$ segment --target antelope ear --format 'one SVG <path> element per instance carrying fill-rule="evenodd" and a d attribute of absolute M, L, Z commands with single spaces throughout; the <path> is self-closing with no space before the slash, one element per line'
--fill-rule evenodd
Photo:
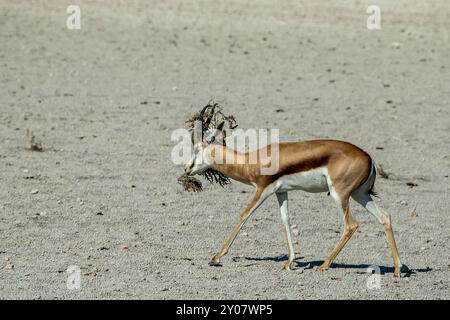
<path fill-rule="evenodd" d="M 223 129 L 225 124 L 225 121 L 223 121 L 218 125 L 217 129 L 220 133 Z"/>
<path fill-rule="evenodd" d="M 208 138 L 208 144 L 210 144 L 214 142 L 217 138 L 219 135 L 223 133 L 223 127 L 224 129 L 225 121 L 221 122 L 215 130 L 213 134 L 209 140 Z"/>
<path fill-rule="evenodd" d="M 198 121 L 198 120 L 194 122 L 194 128 L 193 139 L 194 139 L 193 143 L 195 144 L 195 143 L 203 140 L 203 126 L 202 121 Z"/>

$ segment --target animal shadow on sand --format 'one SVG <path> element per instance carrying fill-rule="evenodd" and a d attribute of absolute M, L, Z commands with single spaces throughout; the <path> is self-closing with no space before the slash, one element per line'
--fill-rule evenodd
<path fill-rule="evenodd" d="M 294 269 L 299 268 L 308 269 L 312 269 L 320 266 L 324 262 L 320 260 L 310 261 L 302 261 L 303 257 L 298 257 L 294 259 L 293 265 Z M 362 269 L 365 271 L 358 273 L 366 273 L 369 267 L 373 267 L 375 265 L 365 264 L 356 264 L 336 263 L 332 263 L 329 268 L 332 269 L 337 269 L 341 268 L 346 269 L 356 269 L 358 270 Z M 414 274 L 425 272 L 431 272 L 433 269 L 429 267 L 423 268 L 410 269 L 407 265 L 402 265 L 401 272 L 403 277 L 409 277 Z M 246 260 L 253 261 L 270 261 L 279 262 L 286 261 L 289 257 L 286 255 L 277 255 L 279 256 L 256 257 L 245 257 Z M 384 266 L 376 266 L 380 268 L 380 273 L 383 275 L 387 273 L 394 273 L 394 267 Z"/>

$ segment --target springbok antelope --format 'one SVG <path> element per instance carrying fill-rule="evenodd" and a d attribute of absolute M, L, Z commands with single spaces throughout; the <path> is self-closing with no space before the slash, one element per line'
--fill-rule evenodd
<path fill-rule="evenodd" d="M 358 228 L 358 223 L 352 215 L 349 206 L 350 196 L 377 218 L 384 228 L 393 259 L 395 276 L 400 277 L 401 264 L 393 232 L 390 215 L 379 207 L 373 200 L 372 196 L 376 175 L 376 168 L 374 162 L 366 152 L 350 143 L 336 140 L 317 140 L 271 144 L 259 150 L 245 153 L 241 153 L 220 144 L 214 143 L 214 139 L 205 139 L 201 133 L 199 141 L 195 144 L 193 157 L 185 167 L 185 173 L 192 176 L 203 172 L 209 168 L 216 170 L 232 179 L 255 186 L 253 198 L 240 215 L 240 220 L 220 250 L 212 258 L 208 265 L 215 266 L 220 265 L 220 260 L 228 251 L 240 230 L 251 215 L 270 195 L 275 194 L 278 201 L 285 230 L 288 247 L 288 259 L 283 268 L 289 270 L 295 257 L 288 213 L 288 191 L 295 190 L 301 190 L 314 193 L 321 192 L 329 192 L 343 216 L 344 224 L 344 231 L 339 241 L 329 256 L 316 271 L 325 270 L 333 261 Z M 261 169 L 265 166 L 270 166 L 270 162 L 262 161 L 261 154 L 271 155 L 273 150 L 278 150 L 278 168 L 274 174 L 268 175 L 261 175 Z M 249 162 L 255 155 L 256 163 Z M 226 159 L 235 159 L 230 164 Z"/>

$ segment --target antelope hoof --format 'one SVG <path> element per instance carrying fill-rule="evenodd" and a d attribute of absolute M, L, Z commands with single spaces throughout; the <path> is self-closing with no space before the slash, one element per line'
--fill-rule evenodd
<path fill-rule="evenodd" d="M 289 261 L 284 264 L 282 269 L 285 270 L 292 270 L 291 265 L 292 267 L 292 261 Z"/>
<path fill-rule="evenodd" d="M 210 266 L 219 267 L 223 266 L 222 265 L 219 260 L 217 260 L 211 259 L 208 264 Z"/>
<path fill-rule="evenodd" d="M 394 265 L 394 277 L 401 278 L 403 273 L 407 276 L 413 273 L 406 265 L 401 264 L 399 265 Z"/>
<path fill-rule="evenodd" d="M 316 269 L 317 272 L 323 271 L 328 268 L 329 264 L 329 263 L 325 261 L 325 262 Z"/>

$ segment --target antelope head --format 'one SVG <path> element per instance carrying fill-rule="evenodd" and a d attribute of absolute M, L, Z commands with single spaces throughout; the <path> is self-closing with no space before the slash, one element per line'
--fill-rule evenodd
<path fill-rule="evenodd" d="M 190 160 L 185 167 L 185 173 L 190 176 L 201 174 L 210 169 L 212 164 L 211 153 L 211 146 L 217 143 L 218 138 L 221 134 L 225 138 L 224 127 L 226 122 L 222 121 L 216 128 L 209 128 L 213 118 L 215 106 L 212 106 L 209 114 L 204 121 L 204 116 L 206 109 L 211 106 L 207 106 L 202 109 L 199 116 L 200 120 L 196 121 L 194 125 L 194 133 L 195 139 L 193 139 L 194 144 L 193 149 L 193 154 Z"/>

